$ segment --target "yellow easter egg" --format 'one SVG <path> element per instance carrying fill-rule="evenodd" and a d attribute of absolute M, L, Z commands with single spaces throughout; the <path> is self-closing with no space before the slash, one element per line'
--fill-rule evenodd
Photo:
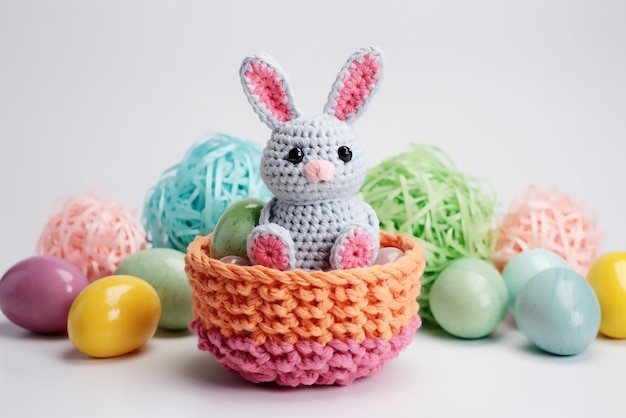
<path fill-rule="evenodd" d="M 600 332 L 609 337 L 621 339 L 626 338 L 626 252 L 611 252 L 600 257 L 593 265 L 587 275 L 587 280 L 594 290 L 598 298 L 601 308 L 601 317 Z"/>
<path fill-rule="evenodd" d="M 159 297 L 154 288 L 145 281 L 136 277 L 127 275 L 113 275 L 96 280 L 87 286 L 76 298 L 72 304 L 69 312 L 67 328 L 69 339 L 79 351 L 92 357 L 103 358 L 118 356 L 135 350 L 145 344 L 155 334 L 161 314 L 161 305 Z"/>

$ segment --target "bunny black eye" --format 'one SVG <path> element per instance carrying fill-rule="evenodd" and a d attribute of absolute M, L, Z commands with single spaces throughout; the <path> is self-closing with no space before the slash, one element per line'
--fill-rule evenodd
<path fill-rule="evenodd" d="M 347 146 L 340 146 L 338 149 L 338 155 L 341 160 L 345 162 L 347 162 L 351 161 L 353 154 L 351 149 Z"/>
<path fill-rule="evenodd" d="M 303 162 L 302 161 L 304 157 L 304 153 L 302 149 L 298 147 L 294 148 L 292 148 L 289 152 L 287 158 L 287 160 L 294 164 L 299 164 L 297 163 Z"/>

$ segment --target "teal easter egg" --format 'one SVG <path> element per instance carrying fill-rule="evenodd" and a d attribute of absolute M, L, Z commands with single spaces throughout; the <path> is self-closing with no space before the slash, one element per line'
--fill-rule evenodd
<path fill-rule="evenodd" d="M 569 268 L 555 267 L 540 272 L 529 280 L 518 295 L 515 308 L 517 325 L 520 330 L 531 342 L 544 351 L 559 355 L 576 355 L 585 350 L 595 339 L 599 330 L 601 318 L 601 312 L 598 300 L 592 288 L 584 277 Z"/>
<path fill-rule="evenodd" d="M 247 254 L 246 249 L 248 236 L 254 227 L 258 225 L 259 218 L 265 202 L 255 198 L 245 198 L 234 203 L 228 207 L 219 219 L 215 228 L 211 241 L 211 255 L 213 258 L 220 259 L 226 256 L 239 256 L 247 259 Z"/>
<path fill-rule="evenodd" d="M 498 270 L 488 262 L 475 258 L 468 258 L 457 259 L 443 270 L 437 278 L 431 288 L 430 299 L 430 305 L 434 318 L 441 327 L 449 333 L 460 338 L 472 339 L 485 337 L 494 331 L 506 315 L 508 298 L 506 286 Z"/>
<path fill-rule="evenodd" d="M 159 323 L 160 328 L 173 331 L 182 330 L 187 328 L 192 319 L 192 303 L 191 290 L 185 270 L 185 253 L 173 249 L 163 248 L 152 248 L 134 253 L 121 262 L 116 270 L 115 275 L 128 275 L 138 277 L 149 283 L 156 291 L 161 301 L 162 311 Z"/>
<path fill-rule="evenodd" d="M 526 283 L 534 276 L 538 273 L 549 268 L 556 267 L 568 268 L 569 264 L 560 256 L 550 251 L 542 249 L 531 249 L 518 254 L 503 269 L 502 276 L 508 291 L 508 309 L 515 317 L 514 307 L 519 293 Z"/>

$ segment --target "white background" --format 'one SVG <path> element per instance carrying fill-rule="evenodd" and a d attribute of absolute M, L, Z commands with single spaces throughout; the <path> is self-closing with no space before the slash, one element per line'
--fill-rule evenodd
<path fill-rule="evenodd" d="M 626 119 L 626 2 L 616 1 L 322 1 L 55 1 L 0 1 L 0 272 L 32 253 L 53 199 L 97 189 L 140 212 L 145 194 L 166 168 L 178 162 L 191 144 L 206 133 L 220 131 L 263 144 L 270 134 L 246 102 L 237 74 L 243 57 L 262 51 L 272 55 L 287 73 L 296 101 L 304 111 L 321 111 L 337 71 L 354 50 L 373 43 L 385 52 L 386 75 L 378 95 L 355 126 L 372 166 L 389 156 L 408 150 L 411 142 L 434 144 L 444 149 L 461 169 L 493 183 L 503 210 L 525 186 L 555 187 L 591 207 L 605 236 L 603 251 L 625 249 L 624 199 Z M 345 387 L 288 389 L 249 384 L 224 371 L 206 354 L 195 350 L 195 337 L 158 335 L 137 355 L 95 362 L 77 353 L 66 339 L 33 336 L 0 318 L 0 415 L 5 416 L 353 416 L 625 416 L 626 342 L 599 338 L 583 355 L 569 358 L 552 357 L 534 350 L 509 320 L 489 340 L 458 341 L 435 331 L 419 331 L 410 347 L 379 374 Z"/>

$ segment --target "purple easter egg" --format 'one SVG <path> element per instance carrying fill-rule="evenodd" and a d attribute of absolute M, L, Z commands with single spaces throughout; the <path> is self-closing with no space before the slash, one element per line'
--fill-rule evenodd
<path fill-rule="evenodd" d="M 70 307 L 75 298 L 89 283 L 86 277 L 77 267 L 65 260 L 55 257 L 42 255 L 28 258 L 19 262 L 10 268 L 0 279 L 0 310 L 13 323 L 28 330 L 38 333 L 57 333 L 65 331 L 67 326 L 67 320 Z"/>
<path fill-rule="evenodd" d="M 226 264 L 232 264 L 242 266 L 249 266 L 250 262 L 245 258 L 238 256 L 234 255 L 230 255 L 221 258 L 220 261 Z"/>
<path fill-rule="evenodd" d="M 377 257 L 374 262 L 375 265 L 382 265 L 396 261 L 404 255 L 403 251 L 397 248 L 393 247 L 384 247 L 379 250 Z"/>

